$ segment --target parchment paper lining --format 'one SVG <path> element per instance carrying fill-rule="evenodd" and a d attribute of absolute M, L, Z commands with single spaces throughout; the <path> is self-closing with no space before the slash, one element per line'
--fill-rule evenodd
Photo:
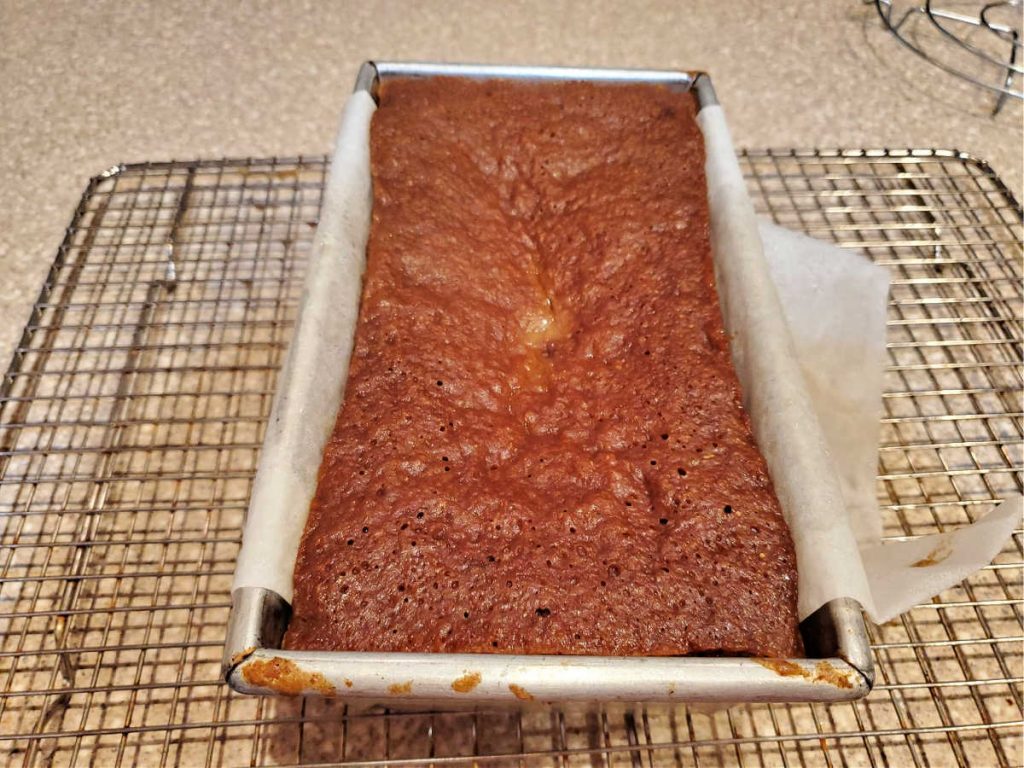
<path fill-rule="evenodd" d="M 250 501 L 232 589 L 248 586 L 265 587 L 292 601 L 292 570 L 315 487 L 322 454 L 343 397 L 359 306 L 372 199 L 369 163 L 369 127 L 376 105 L 368 92 L 357 92 L 350 97 L 343 111 L 334 154 L 311 257 L 300 312 L 282 371 L 264 440 Z"/>

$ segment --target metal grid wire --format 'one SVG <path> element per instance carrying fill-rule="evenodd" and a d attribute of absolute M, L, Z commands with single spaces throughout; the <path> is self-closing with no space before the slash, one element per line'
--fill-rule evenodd
<path fill-rule="evenodd" d="M 837 705 L 758 705 L 719 710 L 674 706 L 415 714 L 358 711 L 331 701 L 251 698 L 232 694 L 219 680 L 219 661 L 241 525 L 278 370 L 290 333 L 320 201 L 327 161 L 320 157 L 137 165 L 114 169 L 89 183 L 0 389 L 0 748 L 10 766 L 223 766 L 391 761 L 532 766 L 1013 766 L 1022 764 L 1022 538 L 1019 530 L 992 565 L 894 622 L 871 628 L 879 682 L 867 700 Z M 909 151 L 748 151 L 741 158 L 756 204 L 779 223 L 862 250 L 893 269 L 885 420 L 878 487 L 887 536 L 905 538 L 974 521 L 994 500 L 1021 486 L 1022 209 L 987 165 L 953 151 Z"/>
<path fill-rule="evenodd" d="M 996 115 L 1009 98 L 1024 99 L 1021 81 L 1024 71 L 1020 63 L 1022 43 L 1021 0 L 941 0 L 937 3 L 927 0 L 863 0 L 874 4 L 883 25 L 901 44 L 934 66 L 995 95 L 992 116 Z"/>

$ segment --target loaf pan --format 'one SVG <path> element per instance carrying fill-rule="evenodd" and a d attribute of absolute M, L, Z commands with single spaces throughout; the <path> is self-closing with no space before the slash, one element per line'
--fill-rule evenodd
<path fill-rule="evenodd" d="M 223 661 L 224 678 L 235 691 L 252 694 L 317 695 L 406 707 L 469 704 L 587 702 L 827 702 L 856 699 L 869 693 L 873 682 L 871 654 L 860 606 L 850 598 L 830 601 L 802 621 L 801 631 L 809 658 L 773 659 L 725 657 L 613 657 L 533 655 L 282 651 L 281 646 L 292 613 L 288 599 L 294 550 L 275 566 L 268 557 L 267 574 L 275 572 L 277 589 L 257 585 L 259 579 L 236 580 Z M 243 554 L 252 566 L 254 547 L 266 553 L 282 531 L 297 542 L 307 509 L 285 509 L 290 496 L 276 504 L 255 504 L 262 483 L 268 486 L 282 470 L 276 439 L 290 428 L 289 416 L 318 410 L 295 382 L 299 367 L 337 354 L 323 328 L 337 312 L 325 310 L 322 286 L 326 278 L 337 279 L 357 304 L 360 276 L 331 274 L 340 249 L 356 247 L 337 235 L 351 198 L 339 191 L 346 159 L 340 136 L 331 177 L 325 195 L 304 299 L 272 412 L 243 539 Z M 703 72 L 368 62 L 359 70 L 355 90 L 375 96 L 381 82 L 393 77 L 435 76 L 530 81 L 582 80 L 599 82 L 659 84 L 677 90 L 694 92 L 700 109 L 718 103 L 709 76 Z M 323 409 L 317 434 L 326 440 L 338 406 Z M 315 478 L 322 441 L 305 458 L 304 476 Z M 319 391 L 342 390 L 345 374 L 344 365 L 333 381 Z"/>

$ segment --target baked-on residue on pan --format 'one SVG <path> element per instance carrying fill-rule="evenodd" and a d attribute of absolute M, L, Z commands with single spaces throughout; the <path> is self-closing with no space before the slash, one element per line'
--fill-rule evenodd
<path fill-rule="evenodd" d="M 284 644 L 293 649 L 648 655 L 723 653 L 781 657 L 799 653 L 794 549 L 742 403 L 720 314 L 710 252 L 703 144 L 692 95 L 641 85 L 537 84 L 434 78 L 385 81 L 371 131 L 373 214 L 362 301 L 344 402 L 327 447 L 295 570 L 294 614 Z"/>

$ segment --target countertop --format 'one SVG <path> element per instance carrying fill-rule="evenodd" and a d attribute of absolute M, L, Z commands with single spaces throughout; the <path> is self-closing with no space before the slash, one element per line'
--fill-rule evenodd
<path fill-rule="evenodd" d="M 1022 183 L 1022 104 L 1013 101 L 994 119 L 989 116 L 992 96 L 962 83 L 917 59 L 883 31 L 874 7 L 855 0 L 752 2 L 558 2 L 554 0 L 485 4 L 449 0 L 391 4 L 324 2 L 213 4 L 201 1 L 134 4 L 118 2 L 3 2 L 0 6 L 0 172 L 0 317 L 0 362 L 6 364 L 87 178 L 118 162 L 328 152 L 339 109 L 362 59 L 372 58 L 692 68 L 710 71 L 739 147 L 956 147 L 987 160 L 1020 198 Z"/>

